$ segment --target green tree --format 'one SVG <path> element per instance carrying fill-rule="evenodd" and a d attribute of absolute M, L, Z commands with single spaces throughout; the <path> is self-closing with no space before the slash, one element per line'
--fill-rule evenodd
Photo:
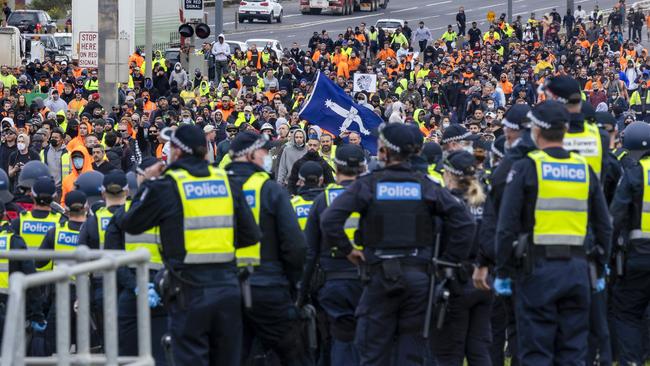
<path fill-rule="evenodd" d="M 32 9 L 44 10 L 48 12 L 53 19 L 63 19 L 71 8 L 71 0 L 33 0 L 29 7 Z"/>

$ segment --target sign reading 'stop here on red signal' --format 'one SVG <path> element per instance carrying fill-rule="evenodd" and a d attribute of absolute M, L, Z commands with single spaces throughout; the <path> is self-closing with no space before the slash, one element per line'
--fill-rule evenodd
<path fill-rule="evenodd" d="M 98 32 L 79 32 L 79 43 L 78 47 L 79 61 L 79 66 L 83 68 L 98 68 L 98 48 L 99 43 Z"/>

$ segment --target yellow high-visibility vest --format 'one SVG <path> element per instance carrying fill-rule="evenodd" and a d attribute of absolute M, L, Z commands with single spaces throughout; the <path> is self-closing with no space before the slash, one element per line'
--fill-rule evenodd
<path fill-rule="evenodd" d="M 646 157 L 638 161 L 643 171 L 643 193 L 642 198 L 641 221 L 640 229 L 634 229 L 630 231 L 630 239 L 650 239 L 650 173 L 650 157 Z"/>
<path fill-rule="evenodd" d="M 268 174 L 264 172 L 254 172 L 244 184 L 242 188 L 247 202 L 252 212 L 258 227 L 260 224 L 261 191 L 264 184 L 270 178 Z M 261 262 L 261 243 L 259 242 L 254 245 L 238 249 L 236 252 L 238 266 L 242 267 L 251 266 L 259 266 Z"/>
<path fill-rule="evenodd" d="M 362 246 L 355 244 L 355 233 L 359 226 L 360 217 L 360 213 L 354 211 L 346 221 L 344 225 L 344 230 L 351 244 L 355 249 L 362 250 L 363 248 Z M 331 204 L 345 189 L 343 186 L 336 184 L 332 183 L 327 186 L 324 191 L 327 206 L 329 207 Z M 338 248 L 332 248 L 334 252 Z"/>
<path fill-rule="evenodd" d="M 567 132 L 564 137 L 564 150 L 576 152 L 586 159 L 588 163 L 599 179 L 602 171 L 602 156 L 603 148 L 599 130 L 597 126 L 591 123 L 583 122 L 584 127 L 582 132 L 577 132 L 573 133 Z"/>
<path fill-rule="evenodd" d="M 5 258 L 6 259 L 0 259 L 0 294 L 9 294 L 9 260 Z M 9 251 L 13 234 L 3 229 L 0 233 L 0 251 Z"/>
<path fill-rule="evenodd" d="M 589 184 L 589 166 L 585 158 L 572 152 L 568 159 L 556 159 L 540 149 L 527 154 L 535 163 L 536 167 L 538 186 L 538 192 L 535 207 L 534 244 L 539 245 L 563 245 L 582 246 L 587 232 Z"/>
<path fill-rule="evenodd" d="M 312 204 L 313 206 L 313 201 L 307 200 L 302 197 L 298 195 L 291 199 L 291 203 L 293 207 L 297 217 L 300 228 L 304 231 L 307 221 Z"/>

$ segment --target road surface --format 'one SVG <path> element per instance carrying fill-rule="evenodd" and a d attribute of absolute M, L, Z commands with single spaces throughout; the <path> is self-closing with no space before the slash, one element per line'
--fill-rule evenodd
<path fill-rule="evenodd" d="M 365 21 L 368 27 L 381 18 L 395 18 L 407 20 L 413 30 L 421 19 L 436 37 L 441 36 L 449 24 L 455 25 L 455 17 L 459 6 L 464 6 L 469 26 L 472 21 L 478 21 L 480 26 L 485 31 L 486 16 L 489 11 L 493 11 L 498 15 L 507 12 L 507 0 L 390 0 L 387 9 L 371 12 L 356 12 L 348 16 L 333 15 L 324 13 L 320 15 L 302 15 L 299 10 L 299 0 L 282 1 L 284 11 L 283 22 L 268 24 L 264 21 L 239 23 L 235 30 L 235 13 L 238 8 L 237 4 L 224 9 L 224 29 L 227 39 L 239 41 L 255 38 L 270 38 L 279 40 L 284 47 L 290 48 L 293 42 L 297 42 L 301 47 L 305 48 L 314 31 L 327 30 L 334 41 L 338 34 L 345 32 L 348 26 L 354 27 Z M 514 16 L 520 15 L 525 19 L 534 11 L 537 19 L 554 8 L 563 16 L 566 12 L 566 0 L 514 0 L 513 5 Z M 589 13 L 597 2 L 601 9 L 610 9 L 618 0 L 574 0 L 575 6 L 580 5 Z M 208 8 L 208 23 L 214 27 L 214 8 Z"/>

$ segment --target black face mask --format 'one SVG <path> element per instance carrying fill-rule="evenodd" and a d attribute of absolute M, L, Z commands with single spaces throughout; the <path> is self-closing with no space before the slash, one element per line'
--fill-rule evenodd
<path fill-rule="evenodd" d="M 52 138 L 49 142 L 51 146 L 56 147 L 57 147 L 59 143 L 58 140 L 53 139 Z"/>

